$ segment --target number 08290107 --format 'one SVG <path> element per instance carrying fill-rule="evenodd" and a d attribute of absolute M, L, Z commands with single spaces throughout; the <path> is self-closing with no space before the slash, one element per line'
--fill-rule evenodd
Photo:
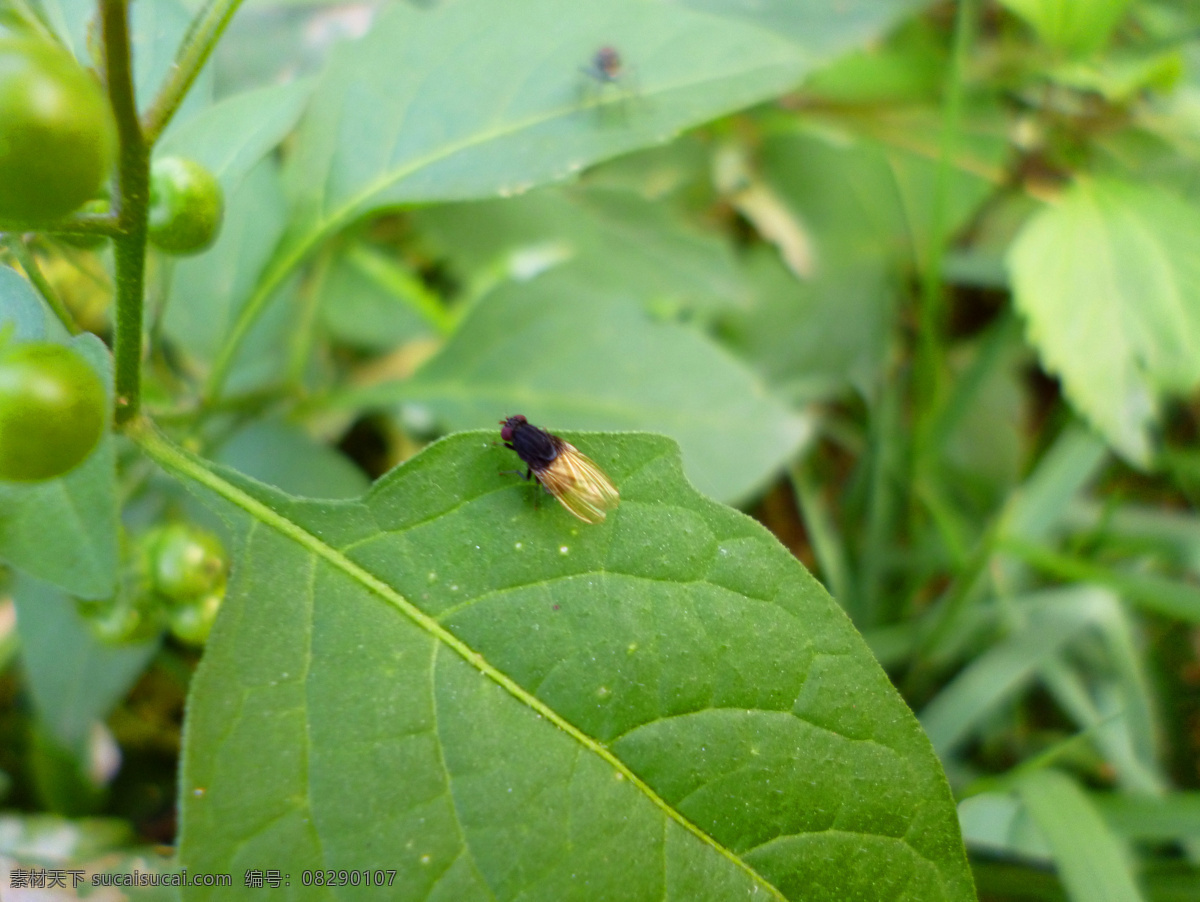
<path fill-rule="evenodd" d="M 324 869 L 322 870 L 304 870 L 301 875 L 301 882 L 305 886 L 392 886 L 398 872 L 394 869 L 356 869 L 352 870 L 342 869 Z"/>

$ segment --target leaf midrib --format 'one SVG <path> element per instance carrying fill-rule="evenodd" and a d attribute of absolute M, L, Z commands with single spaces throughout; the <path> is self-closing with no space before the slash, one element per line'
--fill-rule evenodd
<path fill-rule="evenodd" d="M 778 889 L 734 852 L 718 842 L 668 803 L 605 746 L 576 727 L 489 662 L 477 652 L 383 581 L 312 534 L 221 476 L 202 461 L 172 444 L 147 420 L 141 418 L 128 428 L 128 434 L 149 457 L 174 476 L 202 485 L 265 526 L 292 540 L 395 607 L 421 629 L 457 654 L 472 667 L 611 766 L 625 779 L 629 781 L 666 815 L 730 862 L 781 902 L 787 899 Z"/>

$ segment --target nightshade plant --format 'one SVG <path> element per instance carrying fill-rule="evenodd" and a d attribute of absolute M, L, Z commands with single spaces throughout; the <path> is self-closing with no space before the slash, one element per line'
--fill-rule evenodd
<path fill-rule="evenodd" d="M 1037 128 L 1070 130 L 1034 74 L 1048 68 L 1056 92 L 1117 91 L 1085 62 L 1113 42 L 1127 3 L 1062 22 L 1031 1 L 989 8 L 989 39 L 1075 61 L 1001 66 L 968 83 L 981 6 L 897 0 L 840 3 L 611 0 L 346 4 L 12 0 L 0 28 L 68 51 L 102 83 L 119 148 L 109 182 L 69 215 L 1 212 L 0 325 L 14 342 L 67 344 L 101 376 L 113 416 L 92 453 L 54 479 L 0 483 L 0 536 L 30 707 L 21 755 L 2 758 L 22 807 L 123 816 L 149 840 L 153 800 L 134 764 L 171 725 L 152 699 L 187 684 L 169 861 L 133 858 L 132 842 L 84 828 L 63 859 L 110 871 L 119 867 L 232 875 L 232 887 L 187 885 L 185 899 L 262 894 L 247 881 L 279 875 L 282 898 L 968 900 L 976 897 L 948 771 L 986 877 L 1002 885 L 1023 856 L 1054 865 L 1075 899 L 1102 884 L 1131 899 L 1140 891 L 1116 829 L 1055 747 L 990 781 L 986 741 L 1036 675 L 1130 791 L 1167 793 L 1127 601 L 1195 621 L 1195 591 L 1058 552 L 1064 513 L 1105 459 L 1102 442 L 1068 421 L 1035 450 L 1021 493 L 1012 442 L 979 441 L 974 413 L 1006 412 L 1020 337 L 1008 311 L 989 319 L 965 358 L 952 345 L 944 298 L 963 286 L 1005 287 L 1003 255 L 1034 346 L 1074 407 L 1133 466 L 1152 466 L 1162 396 L 1195 387 L 1195 287 L 1176 231 L 1153 219 L 1163 210 L 1200 236 L 1190 202 L 1085 166 Z M 561 435 L 613 478 L 621 506 L 587 524 L 517 482 L 495 421 L 518 412 Z M 725 505 L 759 498 L 787 474 L 830 595 L 765 527 Z M 1078 323 L 1068 301 L 1097 245 L 1115 236 L 1162 253 L 1111 280 L 1093 274 L 1101 316 Z M 1079 178 L 1041 212 L 1007 163 L 1012 96 L 1031 109 L 1025 163 Z M 1063 338 L 1086 325 L 1091 341 L 1121 339 L 1112 372 Z M 1155 280 L 1149 326 L 1129 327 L 1129 284 Z M 840 518 L 817 486 L 855 459 Z M 1126 75 L 1136 96 L 1168 77 L 1149 65 Z M 620 57 L 619 79 L 588 72 L 607 47 Z M 911 289 L 916 331 L 905 340 L 896 308 Z M 1085 656 L 1109 682 L 1085 682 L 1073 666 Z M 893 668 L 928 735 L 877 661 Z M 1037 571 L 1084 583 L 1041 588 Z M 127 755 L 114 778 L 112 735 Z"/>

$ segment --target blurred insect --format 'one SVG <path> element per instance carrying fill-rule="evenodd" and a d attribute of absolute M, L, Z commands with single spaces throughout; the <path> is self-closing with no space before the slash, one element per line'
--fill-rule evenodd
<path fill-rule="evenodd" d="M 606 107 L 612 107 L 624 120 L 627 115 L 627 101 L 636 94 L 633 75 L 616 48 L 607 45 L 599 48 L 593 55 L 588 65 L 580 67 L 580 72 L 588 77 L 581 87 L 582 100 L 585 105 L 596 107 L 602 114 Z"/>
<path fill-rule="evenodd" d="M 569 443 L 529 423 L 524 415 L 513 415 L 502 421 L 501 438 L 506 446 L 515 452 L 528 467 L 523 477 L 528 480 L 532 476 L 572 514 L 587 523 L 596 524 L 604 520 L 608 511 L 619 505 L 619 492 L 606 474 L 592 461 Z"/>
<path fill-rule="evenodd" d="M 590 64 L 586 67 L 580 67 L 583 73 L 603 84 L 615 84 L 619 82 L 624 71 L 622 60 L 617 50 L 611 46 L 603 46 L 596 51 Z"/>

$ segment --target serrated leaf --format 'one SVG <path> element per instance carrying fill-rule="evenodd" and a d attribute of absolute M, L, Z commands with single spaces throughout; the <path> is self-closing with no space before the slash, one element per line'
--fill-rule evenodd
<path fill-rule="evenodd" d="M 1200 209 L 1158 188 L 1105 179 L 1079 181 L 1025 225 L 1010 251 L 1009 263 L 1017 306 L 1027 318 L 1029 336 L 1047 369 L 1059 375 L 1069 399 L 1121 454 L 1138 465 L 1148 465 L 1152 456 L 1151 431 L 1158 419 L 1158 398 L 1162 393 L 1189 391 L 1200 382 L 1200 259 L 1194 250 L 1200 245 Z"/>
<path fill-rule="evenodd" d="M 645 429 L 667 433 L 682 445 L 688 476 L 701 491 L 723 500 L 742 499 L 758 488 L 797 451 L 810 434 L 809 422 L 774 398 L 754 376 L 699 333 L 675 323 L 652 321 L 638 303 L 596 284 L 567 266 L 525 284 L 504 286 L 481 300 L 444 348 L 413 377 L 346 395 L 341 403 L 354 406 L 409 402 L 426 406 L 447 428 L 458 429 L 487 425 L 516 412 L 552 429 L 571 428 Z"/>
<path fill-rule="evenodd" d="M 96 447 L 82 463 L 58 478 L 29 483 L 0 481 L 0 560 L 84 598 L 102 598 L 111 595 L 116 579 L 118 556 L 118 517 L 114 441 L 107 426 Z M 25 280 L 6 267 L 0 267 L 0 331 L 11 321 L 15 326 L 14 337 L 23 340 L 47 340 L 69 345 L 88 361 L 103 379 L 111 405 L 111 356 L 99 338 L 86 333 L 71 340 Z"/>
<path fill-rule="evenodd" d="M 652 435 L 569 435 L 620 487 L 623 504 L 600 526 L 584 526 L 548 498 L 539 508 L 522 482 L 500 473 L 512 456 L 486 433 L 457 434 L 429 447 L 353 502 L 305 502 L 204 464 L 143 431 L 137 440 L 162 466 L 212 494 L 243 536 L 231 588 L 192 688 L 182 784 L 182 861 L 192 870 L 236 872 L 266 862 L 292 873 L 315 867 L 396 869 L 391 897 L 407 899 L 731 899 L 735 898 L 961 900 L 974 898 L 951 798 L 928 741 L 839 608 L 786 550 L 758 524 L 695 493 L 683 479 L 674 443 Z M 191 887 L 188 898 L 217 898 L 210 890 Z"/>

